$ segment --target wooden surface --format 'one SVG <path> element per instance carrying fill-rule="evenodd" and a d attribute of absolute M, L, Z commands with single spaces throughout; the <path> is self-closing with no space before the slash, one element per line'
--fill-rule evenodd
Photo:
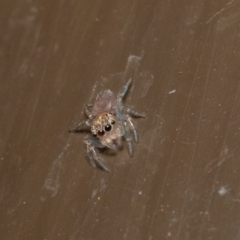
<path fill-rule="evenodd" d="M 123 240 L 153 240 L 163 239 L 186 240 L 235 240 L 240 239 L 240 88 L 240 0 L 218 1 L 164 1 L 160 0 L 122 1 L 76 1 L 2 0 L 0 10 L 0 149 L 0 239 L 69 240 Z M 92 101 L 100 90 L 109 88 L 116 93 L 133 73 L 134 81 L 126 100 L 137 109 L 146 112 L 148 118 L 135 121 L 140 137 L 139 144 L 134 144 L 134 159 L 129 158 L 126 147 L 115 154 L 102 155 L 111 170 L 110 174 L 90 167 L 85 159 L 83 142 L 85 133 L 71 134 L 67 130 L 84 117 L 82 113 L 84 104 Z"/>

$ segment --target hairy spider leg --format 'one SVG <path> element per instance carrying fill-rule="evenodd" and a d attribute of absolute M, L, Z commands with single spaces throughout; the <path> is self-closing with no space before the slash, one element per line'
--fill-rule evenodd
<path fill-rule="evenodd" d="M 96 162 L 94 161 L 93 156 L 90 150 L 88 149 L 87 149 L 85 153 L 86 157 L 87 160 L 92 167 L 96 168 L 97 166 Z M 86 147 L 88 148 L 88 146 Z"/>
<path fill-rule="evenodd" d="M 130 156 L 133 157 L 133 153 L 132 140 L 131 134 L 130 130 L 128 126 L 128 122 L 126 121 L 124 121 L 124 132 L 125 130 L 124 137 L 125 139 L 127 144 L 128 150 Z"/>
<path fill-rule="evenodd" d="M 133 154 L 132 139 L 132 138 L 130 130 L 128 126 L 129 125 L 127 120 L 124 116 L 121 110 L 121 104 L 119 107 L 115 109 L 115 113 L 118 119 L 119 119 L 119 123 L 121 126 L 121 128 L 122 134 L 126 141 L 129 154 L 132 158 Z"/>
<path fill-rule="evenodd" d="M 138 134 L 134 124 L 133 123 L 131 117 L 128 115 L 126 116 L 128 124 L 133 134 L 135 142 L 138 143 Z"/>
<path fill-rule="evenodd" d="M 123 114 L 120 107 L 119 107 L 115 109 L 115 114 L 117 118 L 119 121 L 121 136 L 125 136 L 126 132 L 126 128 L 125 125 L 126 119 Z"/>
<path fill-rule="evenodd" d="M 128 81 L 123 87 L 119 93 L 118 99 L 119 98 L 121 102 L 124 96 L 125 96 L 128 90 L 130 85 L 131 85 L 132 81 L 132 76 Z"/>
<path fill-rule="evenodd" d="M 138 117 L 145 118 L 146 116 L 146 114 L 144 113 L 139 112 L 132 108 L 128 107 L 126 110 L 128 114 L 129 112 L 129 114 L 134 117 Z"/>
<path fill-rule="evenodd" d="M 139 117 L 143 118 L 147 116 L 145 115 L 147 114 L 139 112 L 132 108 L 127 108 L 126 110 L 128 114 L 126 116 L 127 120 L 131 130 L 132 130 L 134 137 L 135 142 L 138 143 L 138 134 L 134 124 L 133 125 L 132 119 L 129 115 L 133 116 L 134 117 Z"/>
<path fill-rule="evenodd" d="M 85 119 L 83 120 L 77 124 L 77 126 L 72 129 L 69 130 L 69 132 L 77 132 L 81 131 L 84 126 L 88 126 L 88 128 L 91 124 L 90 125 L 90 120 L 89 119 Z"/>
<path fill-rule="evenodd" d="M 108 172 L 110 172 L 109 168 L 106 165 L 103 161 L 99 156 L 97 152 L 96 148 L 102 148 L 104 147 L 99 141 L 94 139 L 90 137 L 86 137 L 88 138 L 84 141 L 86 145 L 86 155 L 87 159 L 92 167 L 94 167 L 98 166 L 102 169 Z"/>

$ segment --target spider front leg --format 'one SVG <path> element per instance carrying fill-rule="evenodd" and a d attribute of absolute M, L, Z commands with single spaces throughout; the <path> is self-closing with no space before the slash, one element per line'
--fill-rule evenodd
<path fill-rule="evenodd" d="M 104 146 L 96 139 L 89 135 L 84 142 L 86 145 L 86 155 L 87 159 L 91 166 L 95 168 L 98 167 L 99 167 L 104 170 L 108 172 L 110 172 L 109 168 L 106 165 L 103 161 L 99 156 L 97 148 L 103 148 Z"/>
<path fill-rule="evenodd" d="M 91 124 L 89 119 L 85 119 L 83 120 L 76 125 L 77 126 L 71 129 L 69 129 L 69 132 L 78 132 L 82 130 L 84 126 L 86 126 L 90 127 Z"/>
<path fill-rule="evenodd" d="M 124 96 L 125 96 L 132 82 L 132 76 L 128 81 L 123 87 L 119 93 L 118 95 L 118 99 L 119 99 L 121 103 Z"/>

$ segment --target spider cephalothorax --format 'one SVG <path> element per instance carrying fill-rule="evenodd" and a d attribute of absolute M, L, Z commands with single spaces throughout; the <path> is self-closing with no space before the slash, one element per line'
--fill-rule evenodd
<path fill-rule="evenodd" d="M 69 131 L 74 132 L 81 130 L 84 124 L 90 128 L 92 134 L 87 135 L 85 140 L 86 148 L 86 156 L 90 164 L 94 167 L 99 167 L 106 171 L 110 171 L 106 165 L 103 161 L 99 156 L 97 149 L 103 148 L 118 149 L 122 144 L 122 138 L 127 142 L 128 150 L 131 157 L 133 155 L 132 142 L 133 137 L 136 143 L 138 140 L 137 132 L 133 123 L 131 116 L 136 117 L 145 117 L 145 114 L 136 111 L 132 108 L 124 106 L 122 101 L 130 86 L 132 81 L 132 77 L 123 87 L 116 97 L 111 90 L 104 90 L 99 93 L 93 105 L 87 105 L 85 108 L 85 112 L 88 118 L 82 121 L 78 124 L 76 128 Z M 88 108 L 91 107 L 91 110 Z"/>
<path fill-rule="evenodd" d="M 106 133 L 104 132 L 110 132 L 112 130 L 112 126 L 114 125 L 116 121 L 114 116 L 112 114 L 108 113 L 102 113 L 98 115 L 97 115 L 92 122 L 91 127 L 91 131 L 93 135 L 97 136 L 102 136 Z"/>

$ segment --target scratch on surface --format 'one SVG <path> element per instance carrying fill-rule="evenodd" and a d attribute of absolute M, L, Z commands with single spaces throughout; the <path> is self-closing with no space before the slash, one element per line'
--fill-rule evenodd
<path fill-rule="evenodd" d="M 140 147 L 148 150 L 148 152 L 146 158 L 146 162 L 148 162 L 149 153 L 150 154 L 154 153 L 153 152 L 154 146 L 153 146 L 156 142 L 159 136 L 161 136 L 161 140 L 158 141 L 158 146 L 162 144 L 165 140 L 165 138 L 162 133 L 162 126 L 158 127 L 156 127 L 152 129 L 147 131 L 145 134 L 144 138 L 139 144 Z M 155 165 L 154 169 L 156 167 Z M 151 165 L 153 164 L 152 162 Z"/>
<path fill-rule="evenodd" d="M 205 208 L 207 213 L 208 211 L 209 213 L 209 209 L 212 204 L 213 197 L 215 193 L 216 188 L 215 186 L 217 182 L 217 179 L 219 172 L 218 170 L 214 175 L 214 177 L 212 181 L 212 185 L 211 189 L 212 189 L 208 195 L 208 199 Z M 205 216 L 202 220 L 201 224 L 200 224 L 199 228 L 201 232 L 200 240 L 201 239 L 205 238 L 202 236 L 204 235 L 203 232 L 206 227 L 207 223 L 207 220 Z M 214 43 L 212 51 L 211 61 L 210 62 L 209 69 L 207 77 L 208 80 L 209 78 L 209 74 L 213 60 L 213 56 L 215 51 L 216 43 L 216 34 L 215 36 Z M 223 141 L 223 145 L 225 145 L 226 135 L 228 134 L 226 134 Z M 231 114 L 230 115 L 231 117 Z"/>
<path fill-rule="evenodd" d="M 143 72 L 139 74 L 140 77 L 144 77 L 143 78 L 141 86 L 143 87 L 141 91 L 141 96 L 142 98 L 146 96 L 154 81 L 154 76 L 148 72 Z"/>
<path fill-rule="evenodd" d="M 220 159 L 218 163 L 218 167 L 224 163 L 222 162 L 224 162 L 232 156 L 227 153 L 229 153 L 229 149 L 226 147 L 224 147 L 223 151 L 221 153 Z"/>
<path fill-rule="evenodd" d="M 220 160 L 219 158 L 215 159 L 214 159 L 206 165 L 205 169 L 209 174 L 214 168 L 219 167 L 220 167 L 225 161 L 231 157 L 232 156 L 228 154 L 229 150 L 227 147 L 224 147 L 223 151 L 221 153 Z M 217 162 L 217 163 L 214 162 L 218 161 Z"/>
<path fill-rule="evenodd" d="M 212 164 L 215 163 L 217 160 L 218 162 L 218 159 L 214 159 L 206 165 L 205 169 L 209 174 L 212 170 L 212 169 L 216 167 L 217 166 Z"/>
<path fill-rule="evenodd" d="M 123 42 L 125 40 L 125 36 L 127 31 L 129 28 L 130 25 L 131 27 L 133 20 L 134 22 L 135 16 L 134 11 L 136 10 L 135 5 L 136 4 L 135 1 L 131 4 L 133 5 L 129 8 L 130 10 L 130 11 L 127 18 L 126 19 L 125 23 L 121 32 L 120 31 L 120 35 Z"/>
<path fill-rule="evenodd" d="M 212 199 L 216 189 L 216 183 L 218 182 L 217 178 L 219 177 L 219 171 L 217 171 L 214 176 L 213 180 L 212 181 L 212 190 L 210 194 L 209 195 L 209 199 L 207 203 L 207 205 L 205 208 L 207 212 L 212 204 Z M 233 118 L 234 107 L 234 103 L 233 102 L 232 107 L 230 113 L 229 121 L 227 125 L 227 130 L 224 137 L 223 142 L 223 146 L 226 146 L 226 142 L 227 136 L 232 135 L 230 134 L 229 133 L 229 127 L 230 123 Z M 240 83 L 239 81 L 237 88 L 234 101 L 236 104 L 237 105 L 239 101 L 238 102 L 239 98 Z M 223 187 L 225 188 L 221 187 L 219 188 L 220 193 L 218 192 L 220 194 L 225 194 L 226 189 L 226 186 Z M 201 226 L 199 226 L 200 230 L 203 230 L 206 225 L 206 220 L 204 219 L 205 221 L 202 222 Z M 227 155 L 228 153 L 228 148 L 225 148 L 221 154 L 220 159 L 223 155 Z M 240 202 L 240 201 L 237 197 L 236 199 L 232 199 L 232 201 L 236 202 Z M 237 106 L 236 107 L 237 109 Z M 202 237 L 201 238 L 202 240 Z"/>
<path fill-rule="evenodd" d="M 89 199 L 85 205 L 86 211 L 86 213 L 83 220 L 82 217 L 78 218 L 74 225 L 74 229 L 76 229 L 76 231 L 73 231 L 72 235 L 70 236 L 69 240 L 70 240 L 80 239 L 76 236 L 80 235 L 81 236 L 84 230 L 86 225 L 89 221 L 90 217 L 97 211 L 95 209 L 97 205 L 95 200 L 93 199 L 98 193 L 97 201 L 98 199 L 98 201 L 104 197 L 102 197 L 107 187 L 111 182 L 111 178 L 107 183 L 104 178 L 103 177 L 100 181 L 101 186 L 100 184 L 99 188 L 95 189 L 89 196 Z M 97 175 L 96 171 L 95 171 L 93 176 L 88 184 L 90 186 L 92 186 L 93 183 L 97 177 Z M 82 239 L 81 237 L 79 238 Z"/>
<path fill-rule="evenodd" d="M 49 51 L 49 53 L 48 56 L 45 62 L 44 68 L 43 69 L 43 73 L 40 80 L 40 84 L 39 84 L 37 92 L 35 101 L 32 112 L 29 122 L 29 125 L 27 130 L 26 133 L 25 139 L 26 139 L 30 136 L 29 135 L 31 129 L 32 123 L 37 106 L 39 102 L 40 95 L 44 80 L 47 68 L 48 68 L 50 59 L 52 55 Z M 58 25 L 56 24 L 53 30 L 53 32 L 52 36 L 56 36 L 56 32 L 58 27 Z M 61 11 L 62 13 L 63 8 L 60 8 L 60 12 L 59 10 L 57 17 L 57 20 L 59 20 L 59 19 L 61 15 Z M 54 44 L 55 38 L 53 38 L 52 37 L 50 46 L 54 46 Z M 59 21 L 55 21 L 58 22 L 60 22 Z"/>
<path fill-rule="evenodd" d="M 180 142 L 186 145 L 193 145 L 197 143 L 195 141 L 193 142 L 179 141 Z"/>
<path fill-rule="evenodd" d="M 7 211 L 8 215 L 12 216 L 15 212 L 22 204 L 23 200 L 22 202 L 22 198 L 20 198 L 16 204 L 17 205 L 13 205 L 15 206 L 13 207 Z"/>
<path fill-rule="evenodd" d="M 224 17 L 220 17 L 218 21 L 217 28 L 218 31 L 223 31 L 227 28 L 231 26 L 236 23 L 236 25 L 239 21 L 239 17 L 240 13 L 239 10 L 237 13 L 233 14 L 232 14 L 229 16 Z"/>
<path fill-rule="evenodd" d="M 63 156 L 66 151 L 70 145 L 68 144 L 66 144 L 61 152 L 58 156 L 53 162 L 52 166 L 49 172 L 45 181 L 44 186 L 43 188 L 51 192 L 51 197 L 54 197 L 57 193 L 60 187 L 60 176 L 61 170 L 63 167 Z"/>
<path fill-rule="evenodd" d="M 33 118 L 36 111 L 37 106 L 39 101 L 41 89 L 42 89 L 43 81 L 45 76 L 47 64 L 46 64 L 44 68 L 43 73 L 38 89 L 36 96 L 35 102 L 33 108 L 31 116 L 29 121 L 29 125 L 27 131 L 26 130 L 26 135 L 25 139 L 27 139 L 29 135 L 32 124 Z"/>
<path fill-rule="evenodd" d="M 18 233 L 17 234 L 17 238 L 16 239 L 18 240 L 19 238 L 20 233 L 22 228 L 22 221 L 21 221 Z"/>
<path fill-rule="evenodd" d="M 224 11 L 229 7 L 230 7 L 230 5 L 236 0 L 233 0 L 231 1 L 225 5 L 222 9 L 213 15 L 206 23 L 207 24 L 220 14 Z"/>
<path fill-rule="evenodd" d="M 189 171 L 187 178 L 186 187 L 186 192 L 181 209 L 180 222 L 177 232 L 176 237 L 176 239 L 180 239 L 179 238 L 184 222 L 183 220 L 185 216 L 185 213 L 187 205 L 187 201 L 189 197 L 190 191 L 189 186 L 191 183 L 191 179 L 193 167 L 194 159 L 195 161 L 195 156 L 197 148 L 197 144 L 195 144 L 194 149 L 193 155 L 192 155 L 190 164 Z M 215 51 L 215 45 L 216 47 L 215 43 L 212 49 L 211 57 L 207 74 L 206 79 L 204 85 L 204 91 L 203 96 L 201 102 L 200 112 L 199 117 L 195 139 L 195 142 L 197 142 L 199 136 L 200 130 L 200 124 L 203 114 L 204 103 L 206 98 L 207 89 L 208 87 L 211 69 L 214 55 Z M 206 43 L 208 39 L 208 37 L 209 31 L 208 31 L 204 44 L 203 49 L 205 49 Z M 200 63 L 201 61 L 202 63 L 202 54 L 196 71 L 196 75 L 197 74 Z M 195 74 L 194 81 L 195 82 L 196 80 L 196 76 Z"/>

